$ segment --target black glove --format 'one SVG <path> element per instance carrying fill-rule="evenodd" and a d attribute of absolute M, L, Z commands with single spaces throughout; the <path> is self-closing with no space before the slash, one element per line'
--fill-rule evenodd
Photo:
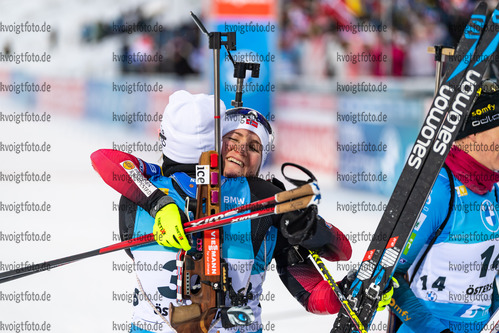
<path fill-rule="evenodd" d="M 292 245 L 301 245 L 315 234 L 317 227 L 318 218 L 316 205 L 312 205 L 303 210 L 294 211 L 283 214 L 280 223 L 280 229 L 283 236 L 288 239 L 288 242 Z"/>
<path fill-rule="evenodd" d="M 337 284 L 340 289 L 342 292 L 343 293 L 347 293 L 349 290 L 354 280 L 355 280 L 357 271 L 355 270 L 350 270 L 344 278 L 338 283 Z"/>

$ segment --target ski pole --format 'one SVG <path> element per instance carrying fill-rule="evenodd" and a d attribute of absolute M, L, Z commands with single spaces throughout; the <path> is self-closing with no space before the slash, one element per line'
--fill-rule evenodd
<path fill-rule="evenodd" d="M 247 210 L 255 210 L 264 207 L 286 202 L 295 199 L 307 196 L 317 196 L 318 201 L 320 198 L 320 193 L 319 188 L 316 182 L 312 182 L 301 186 L 291 190 L 280 192 L 269 198 L 263 199 L 241 206 L 214 215 L 184 223 L 184 227 L 198 226 L 199 225 L 231 216 Z M 286 206 L 279 206 L 278 211 Z M 276 212 L 276 214 L 280 214 L 280 212 Z"/>
<path fill-rule="evenodd" d="M 305 208 L 313 204 L 316 204 L 317 202 L 314 195 L 310 195 L 287 202 L 279 204 L 274 207 L 267 208 L 257 211 L 251 212 L 241 215 L 231 217 L 224 219 L 213 221 L 206 222 L 200 225 L 196 225 L 185 228 L 184 231 L 188 233 L 203 231 L 223 226 L 229 224 L 249 219 L 253 219 L 267 216 L 276 214 L 280 214 L 297 210 Z"/>
<path fill-rule="evenodd" d="M 316 267 L 321 273 L 325 279 L 330 285 L 333 291 L 340 302 L 342 306 L 347 313 L 355 327 L 362 333 L 367 333 L 367 331 L 357 315 L 350 306 L 348 301 L 340 290 L 337 284 L 327 268 L 320 257 L 316 251 L 309 250 L 309 254 L 308 258 L 313 262 Z"/>
<path fill-rule="evenodd" d="M 219 227 L 229 224 L 251 219 L 277 214 L 281 214 L 287 212 L 305 208 L 310 205 L 318 203 L 320 196 L 317 187 L 311 184 L 307 184 L 301 187 L 291 190 L 278 193 L 272 197 L 264 199 L 217 214 L 188 222 L 189 227 L 184 228 L 185 233 L 191 233 Z M 155 242 L 154 234 L 150 233 L 142 236 L 101 248 L 86 252 L 32 265 L 1 273 L 0 274 L 0 283 L 6 282 L 26 276 L 61 266 L 72 262 L 91 257 L 143 245 L 149 244 Z M 232 216 L 240 212 L 260 208 L 264 205 L 270 205 L 274 200 L 277 205 L 238 216 Z M 293 200 L 288 202 L 282 202 L 279 200 Z"/>
<path fill-rule="evenodd" d="M 442 77 L 442 73 L 443 63 L 445 58 L 444 57 L 445 55 L 450 56 L 454 55 L 454 49 L 449 47 L 445 47 L 441 45 L 440 45 L 432 47 L 428 47 L 427 52 L 433 54 L 435 54 L 436 68 L 435 79 L 435 95 L 436 95 L 440 86 L 441 79 Z"/>

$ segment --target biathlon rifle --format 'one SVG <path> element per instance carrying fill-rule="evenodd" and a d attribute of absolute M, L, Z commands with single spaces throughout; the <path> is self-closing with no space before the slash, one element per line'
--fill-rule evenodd
<path fill-rule="evenodd" d="M 179 256 L 183 259 L 183 267 L 178 267 L 178 278 L 181 279 L 182 291 L 178 290 L 177 295 L 178 304 L 183 299 L 191 299 L 192 305 L 170 306 L 170 322 L 179 333 L 200 331 L 207 333 L 217 312 L 221 310 L 222 326 L 226 328 L 241 325 L 249 325 L 255 320 L 251 309 L 247 304 L 248 300 L 252 299 L 251 286 L 244 294 L 242 289 L 236 293 L 233 289 L 228 274 L 228 265 L 222 257 L 222 229 L 212 229 L 192 238 L 195 248 L 187 253 L 180 252 Z M 229 52 L 236 49 L 236 37 L 235 32 L 213 32 L 209 33 L 199 19 L 191 12 L 192 17 L 200 29 L 209 39 L 209 48 L 213 50 L 214 60 L 214 107 L 215 129 L 215 150 L 202 153 L 199 164 L 196 168 L 197 200 L 196 219 L 220 213 L 221 187 L 221 152 L 220 99 L 220 49 L 224 45 L 234 66 L 234 75 L 237 79 L 236 99 L 231 104 L 237 107 L 242 106 L 242 91 L 246 70 L 251 70 L 253 77 L 259 77 L 259 64 L 252 64 L 235 62 Z M 227 294 L 232 302 L 230 308 L 224 304 Z"/>

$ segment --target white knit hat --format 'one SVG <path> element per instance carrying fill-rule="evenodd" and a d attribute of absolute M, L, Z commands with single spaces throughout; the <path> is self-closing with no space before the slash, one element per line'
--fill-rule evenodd
<path fill-rule="evenodd" d="M 188 164 L 198 163 L 202 152 L 210 150 L 214 150 L 214 96 L 203 94 L 192 94 L 183 90 L 179 90 L 170 95 L 169 102 L 164 111 L 160 129 L 163 154 L 176 162 Z M 226 109 L 223 101 L 220 101 L 220 116 L 223 121 Z"/>

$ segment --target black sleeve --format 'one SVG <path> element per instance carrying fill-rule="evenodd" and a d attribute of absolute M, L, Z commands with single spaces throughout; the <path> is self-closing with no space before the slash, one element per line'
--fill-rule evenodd
<path fill-rule="evenodd" d="M 289 269 L 290 267 L 300 265 L 307 265 L 308 263 L 307 257 L 308 253 L 304 248 L 298 245 L 294 246 L 290 245 L 287 239 L 278 231 L 276 246 L 274 252 L 274 257 L 278 274 L 282 282 L 294 298 L 298 300 L 302 305 L 306 307 L 309 295 L 310 295 L 300 283 L 293 275 Z"/>
<path fill-rule="evenodd" d="M 272 226 L 276 227 L 278 231 L 278 235 L 275 254 L 281 256 L 285 256 L 289 255 L 294 256 L 294 252 L 285 250 L 292 246 L 282 234 L 280 228 L 280 222 L 283 214 L 273 215 L 265 218 L 255 219 L 252 224 L 252 236 L 254 249 L 254 253 L 257 253 L 268 229 Z M 281 182 L 276 183 L 267 181 L 260 178 L 247 178 L 251 193 L 251 200 L 252 202 L 273 196 L 277 193 L 281 192 L 285 189 Z M 315 249 L 320 249 L 331 241 L 330 233 L 323 230 L 324 223 L 321 223 L 316 237 L 312 240 L 310 245 Z M 299 215 L 300 211 L 285 213 Z"/>
<path fill-rule="evenodd" d="M 135 221 L 137 209 L 137 205 L 130 200 L 124 196 L 121 196 L 119 206 L 119 227 L 120 237 L 122 241 L 132 239 L 134 231 Z M 125 249 L 125 251 L 129 257 L 133 259 L 133 256 L 130 249 Z"/>
<path fill-rule="evenodd" d="M 278 228 L 279 226 L 279 221 L 283 214 L 279 215 L 271 215 L 266 217 L 255 219 L 251 224 L 251 235 L 253 243 L 253 250 L 255 257 L 258 252 L 267 232 L 272 225 Z M 271 183 L 260 178 L 252 177 L 247 178 L 251 194 L 251 202 L 253 202 L 270 197 L 283 190 Z"/>
<path fill-rule="evenodd" d="M 248 177 L 247 180 L 250 188 L 251 194 L 255 197 L 255 201 L 270 197 L 278 193 L 284 191 L 272 183 L 263 179 L 255 177 Z"/>

